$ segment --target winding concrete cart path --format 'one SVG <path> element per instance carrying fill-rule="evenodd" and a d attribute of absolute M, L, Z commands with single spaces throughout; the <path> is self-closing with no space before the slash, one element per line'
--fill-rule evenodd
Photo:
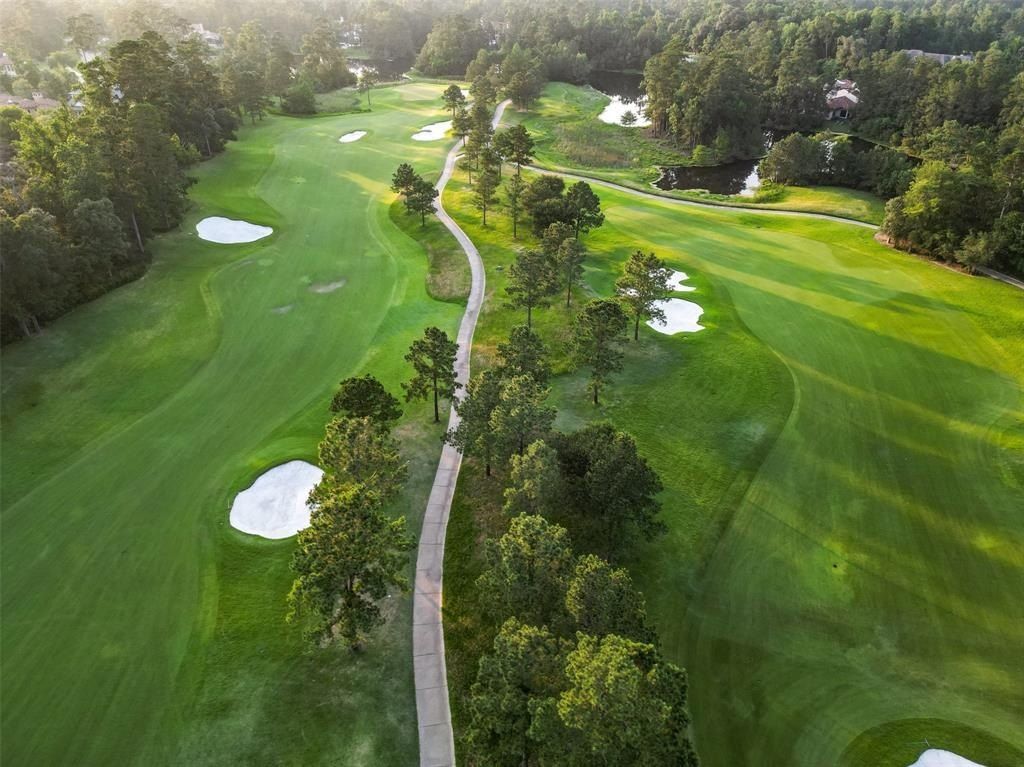
<path fill-rule="evenodd" d="M 445 535 L 456 482 L 461 463 L 461 454 L 449 445 L 444 445 L 424 516 L 418 550 L 413 598 L 413 658 L 421 767 L 452 767 L 455 763 L 454 742 L 448 694 L 442 617 L 442 585 Z M 461 147 L 460 141 L 449 152 L 443 172 L 436 186 L 438 191 L 437 216 L 458 241 L 469 261 L 472 279 L 470 292 L 457 336 L 458 350 L 455 364 L 458 382 L 464 386 L 468 381 L 472 340 L 484 294 L 485 280 L 483 265 L 476 247 L 464 232 L 444 210 L 441 195 L 455 168 Z M 509 102 L 504 100 L 495 110 L 493 125 L 497 127 Z M 453 407 L 449 413 L 449 429 L 458 425 L 458 417 Z"/>

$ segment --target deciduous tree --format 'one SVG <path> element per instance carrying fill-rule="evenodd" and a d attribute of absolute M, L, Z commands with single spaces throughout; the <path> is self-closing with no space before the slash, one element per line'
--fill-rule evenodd
<path fill-rule="evenodd" d="M 635 441 L 629 434 L 616 430 L 610 423 L 593 423 L 569 435 L 554 435 L 552 444 L 558 452 L 567 501 L 567 510 L 577 519 L 574 528 L 592 546 L 610 556 L 614 555 L 634 531 L 647 539 L 665 532 L 665 525 L 658 520 L 660 506 L 657 497 L 663 488 L 660 478 L 638 451 Z"/>
<path fill-rule="evenodd" d="M 367 374 L 362 376 L 347 378 L 340 382 L 339 388 L 332 400 L 330 408 L 333 412 L 352 418 L 369 418 L 382 427 L 386 427 L 401 417 L 402 413 L 398 400 L 384 388 L 383 384 L 374 376 Z"/>
<path fill-rule="evenodd" d="M 357 86 L 360 91 L 365 93 L 367 100 L 367 105 L 368 109 L 372 109 L 371 97 L 370 93 L 373 88 L 379 81 L 379 76 L 376 69 L 371 67 L 364 67 L 360 72 L 358 76 Z"/>
<path fill-rule="evenodd" d="M 508 531 L 498 540 L 488 540 L 485 545 L 486 569 L 477 581 L 480 592 L 487 595 L 486 610 L 492 615 L 502 618 L 515 617 L 526 623 L 539 626 L 549 625 L 563 619 L 566 588 L 573 566 L 573 554 L 566 530 L 538 516 L 522 515 L 512 518 Z"/>

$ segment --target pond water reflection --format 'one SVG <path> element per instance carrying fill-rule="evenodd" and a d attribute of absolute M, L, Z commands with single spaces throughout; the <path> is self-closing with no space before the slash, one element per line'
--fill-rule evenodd
<path fill-rule="evenodd" d="M 761 159 L 751 159 L 732 162 L 714 166 L 668 166 L 660 168 L 662 174 L 655 183 L 656 187 L 665 190 L 705 190 L 714 194 L 751 196 L 755 194 L 761 183 L 758 173 Z M 848 140 L 855 152 L 870 150 L 874 145 L 867 141 L 856 137 L 849 137 Z M 767 132 L 765 136 L 765 151 L 769 150 L 774 142 L 788 136 L 789 132 Z"/>
<path fill-rule="evenodd" d="M 599 115 L 598 119 L 608 124 L 625 125 L 632 127 L 646 127 L 651 124 L 644 113 L 646 99 L 641 86 L 642 78 L 641 74 L 597 70 L 590 73 L 588 81 L 593 88 L 610 97 L 611 101 Z M 628 114 L 632 116 L 632 120 L 624 119 Z"/>

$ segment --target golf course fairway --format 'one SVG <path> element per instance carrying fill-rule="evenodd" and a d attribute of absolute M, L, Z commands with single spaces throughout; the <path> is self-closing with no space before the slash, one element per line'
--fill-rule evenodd
<path fill-rule="evenodd" d="M 988 279 L 967 276 L 879 245 L 870 229 L 820 220 L 678 205 L 596 186 L 606 217 L 605 225 L 587 236 L 586 294 L 607 298 L 628 254 L 639 248 L 686 272 L 696 290 L 684 295 L 705 309 L 702 332 L 668 337 L 644 327 L 596 409 L 589 403 L 585 373 L 569 372 L 564 353 L 569 318 L 563 304 L 534 312 L 534 325 L 556 356 L 552 397 L 561 430 L 605 418 L 631 434 L 665 482 L 662 515 L 669 533 L 630 552 L 627 563 L 643 592 L 666 654 L 688 669 L 696 745 L 705 766 L 907 767 L 931 744 L 992 767 L 1024 764 L 1024 297 L 1021 291 Z M 446 564 L 446 619 L 457 733 L 460 725 L 459 694 L 476 674 L 468 659 L 488 645 L 469 629 L 485 595 L 472 591 L 481 566 L 473 541 L 504 527 L 500 512 L 477 512 L 487 482 L 469 465 L 462 472 L 478 495 L 459 494 L 452 509 Z M 486 361 L 510 326 L 526 318 L 501 300 L 513 246 L 529 244 L 528 234 L 514 244 L 506 216 L 481 227 L 463 179 L 446 191 L 445 203 L 484 255 L 491 298 L 478 326 L 475 351 Z"/>
<path fill-rule="evenodd" d="M 434 179 L 451 142 L 414 142 L 409 137 L 422 126 L 445 118 L 439 85 L 415 83 L 373 91 L 373 112 L 313 119 L 269 118 L 246 128 L 222 156 L 196 168 L 192 210 L 180 228 L 153 241 L 154 264 L 146 276 L 56 321 L 42 337 L 10 346 L 3 354 L 2 602 L 3 618 L 3 763 L 12 765 L 243 764 L 412 764 L 417 758 L 408 597 L 396 597 L 386 611 L 392 619 L 363 654 L 336 647 L 313 653 L 284 618 L 292 540 L 269 541 L 232 530 L 227 517 L 234 495 L 270 467 L 295 459 L 313 460 L 338 380 L 363 371 L 375 374 L 395 393 L 409 373 L 402 355 L 427 324 L 455 332 L 463 307 L 427 295 L 427 252 L 391 221 L 389 177 L 402 160 Z M 440 433 L 423 407 L 409 405 L 396 433 L 410 461 L 409 491 L 396 505 L 415 535 L 440 448 Z M 212 215 L 273 227 L 272 236 L 249 244 L 227 245 L 199 240 L 194 224 Z M 357 129 L 367 134 L 357 143 L 339 143 L 338 138 Z"/>

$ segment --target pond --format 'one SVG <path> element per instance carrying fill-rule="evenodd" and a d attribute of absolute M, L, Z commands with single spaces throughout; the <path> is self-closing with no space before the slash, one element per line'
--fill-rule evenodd
<path fill-rule="evenodd" d="M 597 118 L 608 124 L 625 125 L 632 127 L 648 127 L 650 122 L 643 113 L 646 97 L 641 86 L 642 74 L 597 70 L 590 73 L 587 81 L 593 88 L 610 97 L 611 101 Z M 627 113 L 633 114 L 633 120 L 624 122 L 623 119 Z"/>
<path fill-rule="evenodd" d="M 351 58 L 349 62 L 349 70 L 357 75 L 365 68 L 371 68 L 375 69 L 381 82 L 390 82 L 402 79 L 403 75 L 412 67 L 413 61 L 409 58 L 387 59 L 359 58 Z"/>
<path fill-rule="evenodd" d="M 755 194 L 761 183 L 758 173 L 760 159 L 751 159 L 711 166 L 672 166 L 660 167 L 661 175 L 655 183 L 656 187 L 665 190 L 705 190 L 713 194 L 751 196 Z M 856 137 L 850 137 L 851 146 L 856 152 L 867 151 L 873 147 L 872 143 Z M 765 150 L 770 149 L 774 141 L 783 139 L 789 132 L 765 132 Z"/>

